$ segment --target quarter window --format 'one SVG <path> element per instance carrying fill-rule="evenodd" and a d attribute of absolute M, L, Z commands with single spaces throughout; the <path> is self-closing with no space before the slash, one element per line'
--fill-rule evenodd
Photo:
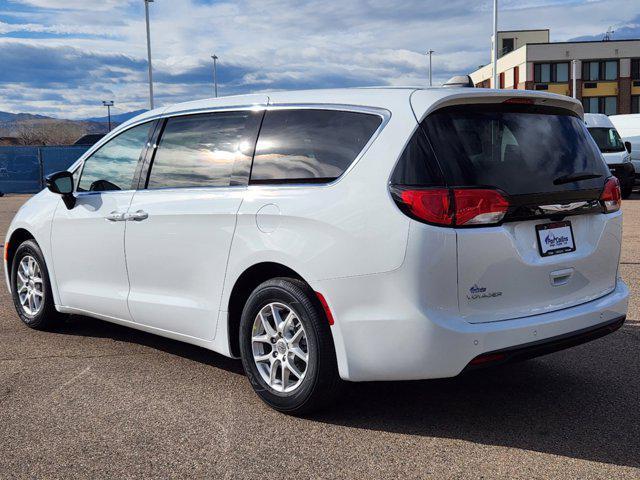
<path fill-rule="evenodd" d="M 239 111 L 202 114 L 168 118 L 154 158 L 148 182 L 148 188 L 213 187 L 224 187 L 232 185 L 247 185 L 251 160 L 262 112 Z"/>
<path fill-rule="evenodd" d="M 296 110 L 284 109 L 268 111 L 265 116 L 257 144 L 251 175 L 251 183 L 322 183 L 331 181 L 339 177 L 357 157 L 381 123 L 381 117 L 371 114 L 332 110 L 304 109 Z"/>
<path fill-rule="evenodd" d="M 142 150 L 148 140 L 151 121 L 125 131 L 105 144 L 85 160 L 77 191 L 94 191 L 131 190 L 136 169 Z"/>

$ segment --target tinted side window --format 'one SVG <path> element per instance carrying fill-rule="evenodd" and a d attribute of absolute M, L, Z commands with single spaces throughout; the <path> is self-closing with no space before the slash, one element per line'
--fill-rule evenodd
<path fill-rule="evenodd" d="M 129 129 L 108 142 L 91 155 L 84 163 L 77 191 L 93 191 L 126 190 L 132 189 L 132 185 L 139 158 L 143 148 L 148 139 L 149 129 L 152 121 Z"/>
<path fill-rule="evenodd" d="M 203 114 L 168 118 L 153 161 L 147 188 L 209 187 L 237 185 L 246 185 L 248 179 L 251 160 L 262 112 L 240 111 Z"/>
<path fill-rule="evenodd" d="M 258 141 L 251 174 L 251 183 L 322 183 L 336 179 L 348 168 L 365 146 L 383 120 L 377 115 L 353 112 L 329 110 L 299 109 L 301 110 L 278 110 L 268 111 L 265 116 Z"/>

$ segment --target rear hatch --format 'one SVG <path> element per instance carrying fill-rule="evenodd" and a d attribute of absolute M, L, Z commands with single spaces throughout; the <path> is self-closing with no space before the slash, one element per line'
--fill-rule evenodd
<path fill-rule="evenodd" d="M 423 135 L 430 148 L 425 163 L 438 168 L 452 203 L 457 204 L 469 191 L 499 193 L 499 200 L 485 194 L 483 202 L 494 202 L 503 213 L 486 213 L 477 216 L 477 220 L 461 225 L 456 223 L 455 216 L 469 218 L 475 214 L 457 210 L 452 214 L 457 236 L 458 266 L 458 299 L 460 315 L 471 323 L 496 321 L 543 313 L 580 304 L 605 295 L 614 289 L 621 246 L 621 214 L 617 212 L 619 205 L 607 210 L 602 196 L 605 189 L 610 195 L 615 184 L 594 142 L 575 109 L 546 105 L 538 100 L 517 99 L 513 100 L 497 97 L 493 103 L 450 105 L 432 111 L 421 122 L 417 135 Z"/>

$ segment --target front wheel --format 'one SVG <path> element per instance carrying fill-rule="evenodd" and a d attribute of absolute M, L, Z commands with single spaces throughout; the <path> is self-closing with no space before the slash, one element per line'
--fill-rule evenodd
<path fill-rule="evenodd" d="M 43 255 L 37 243 L 33 240 L 28 240 L 19 245 L 14 256 L 11 269 L 11 287 L 14 304 L 17 312 L 22 321 L 28 326 L 35 329 L 49 329 L 61 316 L 55 309 L 49 277 Z"/>
<path fill-rule="evenodd" d="M 339 381 L 332 338 L 327 320 L 311 288 L 302 281 L 291 278 L 276 278 L 259 285 L 252 293 L 244 306 L 240 326 L 240 347 L 243 366 L 251 385 L 264 402 L 276 410 L 290 414 L 301 415 L 325 406 L 333 399 Z"/>

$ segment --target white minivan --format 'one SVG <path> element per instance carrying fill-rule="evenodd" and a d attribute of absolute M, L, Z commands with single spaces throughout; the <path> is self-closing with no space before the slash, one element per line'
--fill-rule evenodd
<path fill-rule="evenodd" d="M 617 274 L 622 238 L 621 196 L 618 181 L 612 176 L 584 125 L 582 106 L 572 98 L 539 92 L 457 88 L 363 88 L 272 93 L 198 101 L 152 110 L 120 126 L 91 149 L 69 170 L 48 176 L 47 189 L 34 196 L 17 212 L 6 237 L 4 272 L 19 316 L 31 328 L 51 328 L 63 313 L 86 315 L 186 342 L 240 359 L 256 393 L 275 410 L 299 414 L 332 402 L 341 379 L 352 381 L 425 379 L 455 376 L 466 370 L 528 358 L 579 344 L 617 330 L 626 318 L 628 289 Z"/>
<path fill-rule="evenodd" d="M 634 166 L 636 174 L 636 185 L 640 185 L 640 113 L 632 114 L 615 115 L 609 116 L 609 118 L 624 141 L 629 143 L 631 147 L 631 160 Z"/>
<path fill-rule="evenodd" d="M 618 179 L 620 183 L 623 198 L 627 198 L 631 195 L 635 182 L 635 170 L 634 166 L 631 162 L 631 155 L 632 147 L 629 142 L 623 142 L 613 123 L 607 115 L 601 114 L 586 113 L 584 117 L 587 127 L 602 154 L 604 159 L 610 170 Z"/>

